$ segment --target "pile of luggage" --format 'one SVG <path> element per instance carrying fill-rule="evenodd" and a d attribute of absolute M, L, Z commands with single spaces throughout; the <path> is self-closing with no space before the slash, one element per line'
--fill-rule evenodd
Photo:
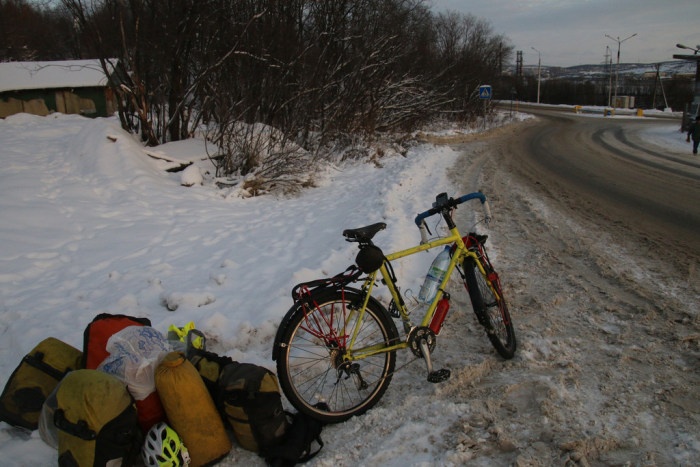
<path fill-rule="evenodd" d="M 241 447 L 257 453 L 273 465 L 292 465 L 312 458 L 324 446 L 320 438 L 321 424 L 298 414 L 284 412 L 276 375 L 264 367 L 235 361 L 206 350 L 206 339 L 191 323 L 185 328 L 172 328 L 167 337 L 152 327 L 148 319 L 123 315 L 99 314 L 85 329 L 82 351 L 54 338 L 45 339 L 26 355 L 10 377 L 0 397 L 0 420 L 16 426 L 39 431 L 42 439 L 57 450 L 59 466 L 201 466 L 214 464 L 226 456 L 233 447 L 229 432 Z"/>

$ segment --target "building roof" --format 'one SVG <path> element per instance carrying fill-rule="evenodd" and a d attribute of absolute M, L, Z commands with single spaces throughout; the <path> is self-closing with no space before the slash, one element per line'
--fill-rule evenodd
<path fill-rule="evenodd" d="M 52 61 L 38 62 L 8 62 L 0 63 L 0 92 L 36 89 L 95 87 L 103 87 L 107 85 L 107 79 L 100 65 L 99 60 Z"/>

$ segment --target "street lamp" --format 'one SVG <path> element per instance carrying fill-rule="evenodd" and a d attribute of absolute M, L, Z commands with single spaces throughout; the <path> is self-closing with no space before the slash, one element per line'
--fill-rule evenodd
<path fill-rule="evenodd" d="M 537 102 L 539 105 L 540 101 L 540 88 L 541 66 L 541 55 L 540 51 L 533 47 L 530 48 L 538 53 L 538 58 L 537 79 Z"/>
<path fill-rule="evenodd" d="M 693 54 L 696 55 L 700 52 L 700 45 L 697 45 L 695 48 L 691 47 L 681 44 L 676 44 L 677 49 L 678 48 L 691 50 L 695 53 Z"/>
<path fill-rule="evenodd" d="M 618 82 L 618 78 L 620 58 L 620 53 L 621 43 L 637 35 L 637 33 L 635 33 L 630 36 L 624 39 L 620 40 L 619 35 L 616 39 L 606 34 L 606 37 L 618 43 L 617 58 L 616 70 L 615 75 L 615 96 L 613 104 L 613 108 L 615 108 L 617 99 Z"/>

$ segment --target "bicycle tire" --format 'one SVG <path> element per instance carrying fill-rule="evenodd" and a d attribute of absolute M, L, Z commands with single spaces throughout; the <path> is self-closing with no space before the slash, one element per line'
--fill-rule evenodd
<path fill-rule="evenodd" d="M 465 278 L 465 284 L 468 291 L 473 308 L 478 320 L 484 327 L 491 343 L 498 353 L 505 359 L 510 359 L 514 357 L 516 349 L 516 340 L 514 328 L 502 290 L 496 273 L 490 265 L 483 264 L 487 275 L 482 274 L 478 267 L 474 258 L 468 256 L 463 263 Z M 494 295 L 489 284 L 494 288 L 499 298 Z M 490 280 L 489 276 L 495 277 L 497 280 Z"/>
<path fill-rule="evenodd" d="M 349 310 L 362 300 L 359 292 L 330 290 L 315 293 L 308 299 L 294 305 L 292 315 L 281 334 L 280 351 L 277 360 L 277 370 L 281 388 L 292 405 L 298 410 L 323 423 L 337 423 L 366 412 L 380 400 L 391 382 L 396 362 L 396 351 L 385 352 L 352 362 L 342 362 L 342 356 L 347 336 L 342 330 L 350 334 L 355 321 L 346 322 Z M 355 343 L 355 348 L 379 344 L 387 345 L 398 341 L 399 335 L 394 322 L 380 303 L 370 298 L 365 314 L 364 321 Z"/>

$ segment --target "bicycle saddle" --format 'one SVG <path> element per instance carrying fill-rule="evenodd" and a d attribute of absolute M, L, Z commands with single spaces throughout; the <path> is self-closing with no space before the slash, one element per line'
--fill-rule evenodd
<path fill-rule="evenodd" d="M 352 242 L 362 242 L 371 240 L 378 232 L 386 228 L 386 223 L 376 223 L 371 225 L 359 228 L 353 229 L 347 229 L 343 231 L 343 235 L 347 241 Z"/>

